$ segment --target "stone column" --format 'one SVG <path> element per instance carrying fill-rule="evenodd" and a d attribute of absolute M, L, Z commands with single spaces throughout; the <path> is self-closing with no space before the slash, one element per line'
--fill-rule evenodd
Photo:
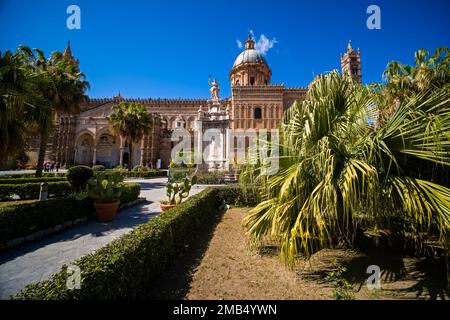
<path fill-rule="evenodd" d="M 94 147 L 93 152 L 93 165 L 95 165 L 97 160 L 97 149 L 98 148 Z"/>
<path fill-rule="evenodd" d="M 123 154 L 125 149 L 124 146 L 124 140 L 121 136 L 120 138 L 120 158 L 119 162 L 120 166 L 123 166 Z"/>
<path fill-rule="evenodd" d="M 141 145 L 140 152 L 141 150 L 140 159 L 140 166 L 144 166 L 145 164 L 144 165 L 145 159 L 145 137 L 146 139 L 145 135 L 141 140 Z"/>

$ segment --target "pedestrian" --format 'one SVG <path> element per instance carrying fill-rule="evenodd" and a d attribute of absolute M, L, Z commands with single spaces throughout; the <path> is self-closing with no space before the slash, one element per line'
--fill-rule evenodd
<path fill-rule="evenodd" d="M 52 162 L 51 164 L 50 171 L 53 172 L 55 167 L 55 162 Z"/>
<path fill-rule="evenodd" d="M 59 172 L 60 164 L 58 161 L 56 164 L 56 172 L 58 173 Z"/>

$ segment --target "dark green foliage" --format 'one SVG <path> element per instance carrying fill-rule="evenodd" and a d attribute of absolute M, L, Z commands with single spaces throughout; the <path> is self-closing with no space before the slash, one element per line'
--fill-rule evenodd
<path fill-rule="evenodd" d="M 94 210 L 91 198 L 86 198 L 82 200 L 77 199 L 72 196 L 68 197 L 11 206 L 0 208 L 0 243 L 8 241 L 18 237 L 25 236 L 38 231 L 80 218 L 89 218 L 94 217 Z M 122 194 L 120 198 L 121 204 L 125 204 L 134 201 L 138 198 L 140 191 L 140 185 L 137 183 L 121 183 L 122 190 Z"/>
<path fill-rule="evenodd" d="M 21 184 L 28 183 L 49 182 L 63 182 L 68 180 L 64 177 L 41 177 L 35 178 L 37 177 L 28 178 L 24 178 L 20 177 L 14 178 L 13 177 L 9 178 L 2 178 L 4 177 L 0 178 L 0 185 L 3 184 Z"/>
<path fill-rule="evenodd" d="M 41 182 L 35 183 L 8 184 L 0 184 L 0 201 L 9 200 L 15 195 L 19 196 L 21 200 L 34 199 L 38 199 L 39 195 Z M 48 182 L 48 197 L 59 197 L 67 195 L 73 192 L 73 189 L 69 182 Z"/>
<path fill-rule="evenodd" d="M 81 268 L 81 290 L 68 290 L 66 284 L 67 274 L 65 268 L 46 281 L 29 285 L 16 295 L 14 299 L 101 299 L 138 298 L 142 299 L 145 295 L 151 282 L 170 264 L 192 239 L 192 235 L 217 212 L 221 202 L 220 195 L 226 193 L 226 191 L 219 192 L 218 189 L 208 189 L 190 198 L 185 202 L 176 207 L 161 214 L 148 222 L 93 253 L 83 257 L 74 263 Z"/>
<path fill-rule="evenodd" d="M 150 169 L 151 170 L 145 171 L 120 171 L 122 177 L 127 178 L 148 178 L 159 177 L 163 177 L 167 176 L 167 172 L 166 171 Z"/>
<path fill-rule="evenodd" d="M 1 179 L 9 178 L 13 179 L 26 178 L 36 178 L 34 173 L 21 173 L 17 174 L 11 174 L 3 175 L 2 174 Z M 61 172 L 55 173 L 57 172 L 54 172 L 50 173 L 43 173 L 42 177 L 39 178 L 63 177 L 67 176 L 65 172 Z"/>
<path fill-rule="evenodd" d="M 27 204 L 21 204 L 0 209 L 0 244 L 13 239 L 31 234 L 38 231 L 80 218 L 89 217 L 93 217 L 94 209 L 90 198 L 80 201 L 76 200 L 73 196 L 45 201 L 40 201 Z"/>
<path fill-rule="evenodd" d="M 120 200 L 121 204 L 129 203 L 138 199 L 140 192 L 140 184 L 138 183 L 123 183 L 121 184 L 122 188 L 122 194 L 121 192 Z"/>
<path fill-rule="evenodd" d="M 235 187 L 229 186 L 231 187 L 224 187 L 218 188 L 218 194 L 219 198 L 223 200 L 227 204 L 233 206 L 254 206 L 258 203 L 258 199 L 256 197 L 254 193 L 248 192 L 243 191 L 240 187 Z"/>
<path fill-rule="evenodd" d="M 93 171 L 104 171 L 106 170 L 105 166 L 101 165 L 94 165 L 92 168 Z"/>
<path fill-rule="evenodd" d="M 84 166 L 75 166 L 70 168 L 69 167 L 67 174 L 67 179 L 70 183 L 75 189 L 75 190 L 79 191 L 85 187 L 87 183 L 87 182 L 93 175 L 93 171 L 90 167 Z"/>

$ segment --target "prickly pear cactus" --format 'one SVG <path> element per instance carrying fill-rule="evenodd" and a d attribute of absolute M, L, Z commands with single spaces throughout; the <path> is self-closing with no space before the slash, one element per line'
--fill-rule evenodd
<path fill-rule="evenodd" d="M 178 183 L 168 183 L 166 187 L 166 192 L 168 199 L 168 203 L 171 204 L 176 204 L 174 205 L 180 204 L 183 200 L 183 199 L 188 197 L 191 189 L 192 185 L 196 184 L 197 180 L 197 179 L 196 175 L 191 178 L 186 177 L 183 181 L 182 181 Z"/>
<path fill-rule="evenodd" d="M 91 178 L 88 182 L 88 194 L 95 202 L 99 202 L 103 203 L 112 202 L 119 200 L 122 192 L 121 184 L 122 180 L 120 173 L 116 172 L 108 175 L 108 176 L 104 173 L 100 172 L 95 177 Z"/>

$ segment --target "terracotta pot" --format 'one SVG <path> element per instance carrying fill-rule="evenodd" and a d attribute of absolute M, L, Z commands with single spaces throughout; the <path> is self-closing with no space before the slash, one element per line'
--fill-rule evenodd
<path fill-rule="evenodd" d="M 97 219 L 101 222 L 110 222 L 114 220 L 117 211 L 119 206 L 120 201 L 114 201 L 116 202 L 104 203 L 94 203 L 95 208 L 96 208 Z"/>
<path fill-rule="evenodd" d="M 177 205 L 167 204 L 160 204 L 160 207 L 163 212 L 175 207 Z"/>

